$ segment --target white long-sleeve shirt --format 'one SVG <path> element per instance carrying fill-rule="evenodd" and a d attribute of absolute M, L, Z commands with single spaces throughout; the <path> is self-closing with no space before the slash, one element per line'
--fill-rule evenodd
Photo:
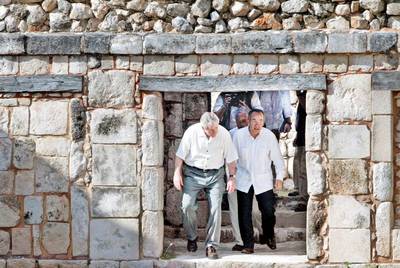
<path fill-rule="evenodd" d="M 291 117 L 292 113 L 292 108 L 290 102 L 290 96 L 289 91 L 263 91 L 259 93 L 259 97 L 263 111 L 264 111 L 266 128 L 271 130 L 280 128 L 285 118 Z"/>
<path fill-rule="evenodd" d="M 252 185 L 256 195 L 273 189 L 273 176 L 271 166 L 271 161 L 274 163 L 277 175 L 275 179 L 283 181 L 286 173 L 284 162 L 276 137 L 270 130 L 263 128 L 258 136 L 254 139 L 251 135 L 248 127 L 243 127 L 245 128 L 238 129 L 235 133 L 233 141 L 239 156 L 237 164 L 237 190 L 247 193 Z"/>

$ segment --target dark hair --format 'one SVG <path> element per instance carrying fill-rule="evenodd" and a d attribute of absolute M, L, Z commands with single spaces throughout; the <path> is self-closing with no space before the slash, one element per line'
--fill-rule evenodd
<path fill-rule="evenodd" d="M 264 113 L 263 110 L 259 109 L 251 109 L 248 114 L 250 119 L 252 117 L 250 116 L 254 113 L 261 113 L 264 117 Z"/>

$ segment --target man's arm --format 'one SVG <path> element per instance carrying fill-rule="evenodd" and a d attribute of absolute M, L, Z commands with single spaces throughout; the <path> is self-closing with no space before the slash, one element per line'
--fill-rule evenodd
<path fill-rule="evenodd" d="M 234 192 L 236 188 L 236 169 L 237 169 L 236 165 L 236 161 L 233 161 L 233 162 L 226 164 L 228 165 L 228 169 L 229 175 L 227 182 L 227 189 L 228 193 Z"/>
<path fill-rule="evenodd" d="M 177 190 L 181 191 L 183 186 L 183 164 L 184 162 L 180 157 L 176 156 L 175 159 L 175 169 L 174 173 L 173 180 L 174 185 Z"/>
<path fill-rule="evenodd" d="M 278 141 L 275 139 L 270 139 L 272 144 L 271 149 L 271 160 L 273 161 L 276 171 L 276 179 L 275 188 L 280 191 L 283 187 L 283 181 L 286 176 L 286 171 L 284 162 L 280 149 Z"/>

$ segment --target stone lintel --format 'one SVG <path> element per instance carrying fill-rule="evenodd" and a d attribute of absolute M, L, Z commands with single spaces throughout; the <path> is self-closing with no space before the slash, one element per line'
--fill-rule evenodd
<path fill-rule="evenodd" d="M 26 53 L 34 55 L 79 55 L 81 52 L 81 35 L 68 33 L 66 34 L 46 34 L 48 35 L 40 34 L 26 34 Z"/>
<path fill-rule="evenodd" d="M 0 76 L 0 93 L 10 93 L 33 92 L 82 92 L 82 76 L 66 75 L 34 75 L 32 76 Z"/>
<path fill-rule="evenodd" d="M 141 76 L 139 89 L 145 91 L 178 92 L 216 92 L 248 91 L 291 90 L 326 90 L 326 77 L 322 74 L 314 74 L 310 75 L 304 74 L 292 74 L 288 75 L 273 75 L 251 76 L 223 76 L 219 77 L 213 76 L 193 77 Z"/>
<path fill-rule="evenodd" d="M 399 91 L 400 89 L 400 72 L 396 71 L 391 71 L 393 72 L 376 72 L 372 73 L 372 89 L 375 90 L 384 90 Z"/>
<path fill-rule="evenodd" d="M 193 54 L 195 50 L 196 42 L 196 36 L 192 35 L 174 34 L 154 34 L 145 36 L 143 44 L 143 50 L 144 54 Z"/>

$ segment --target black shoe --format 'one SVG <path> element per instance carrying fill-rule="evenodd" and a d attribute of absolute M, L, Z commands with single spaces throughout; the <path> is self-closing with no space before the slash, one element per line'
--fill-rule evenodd
<path fill-rule="evenodd" d="M 262 233 L 259 237 L 259 242 L 262 246 L 263 245 L 267 243 L 267 240 L 263 234 Z"/>
<path fill-rule="evenodd" d="M 243 248 L 241 251 L 241 253 L 248 254 L 253 254 L 254 252 L 254 248 Z"/>
<path fill-rule="evenodd" d="M 197 245 L 197 238 L 193 240 L 189 240 L 188 238 L 187 246 L 187 250 L 190 252 L 196 252 L 198 248 Z"/>
<path fill-rule="evenodd" d="M 273 237 L 268 239 L 267 239 L 266 243 L 269 248 L 273 250 L 277 249 L 276 248 L 276 241 L 275 237 Z"/>
<path fill-rule="evenodd" d="M 244 246 L 237 244 L 236 244 L 232 247 L 232 251 L 242 251 L 244 248 Z"/>
<path fill-rule="evenodd" d="M 301 203 L 297 205 L 294 210 L 296 212 L 303 212 L 307 210 L 307 206 L 304 204 Z"/>
<path fill-rule="evenodd" d="M 298 196 L 299 194 L 299 192 L 298 191 L 294 191 L 289 193 L 288 192 L 288 196 Z"/>
<path fill-rule="evenodd" d="M 206 249 L 206 256 L 210 259 L 218 259 L 218 255 L 216 249 L 212 246 L 208 246 Z"/>

